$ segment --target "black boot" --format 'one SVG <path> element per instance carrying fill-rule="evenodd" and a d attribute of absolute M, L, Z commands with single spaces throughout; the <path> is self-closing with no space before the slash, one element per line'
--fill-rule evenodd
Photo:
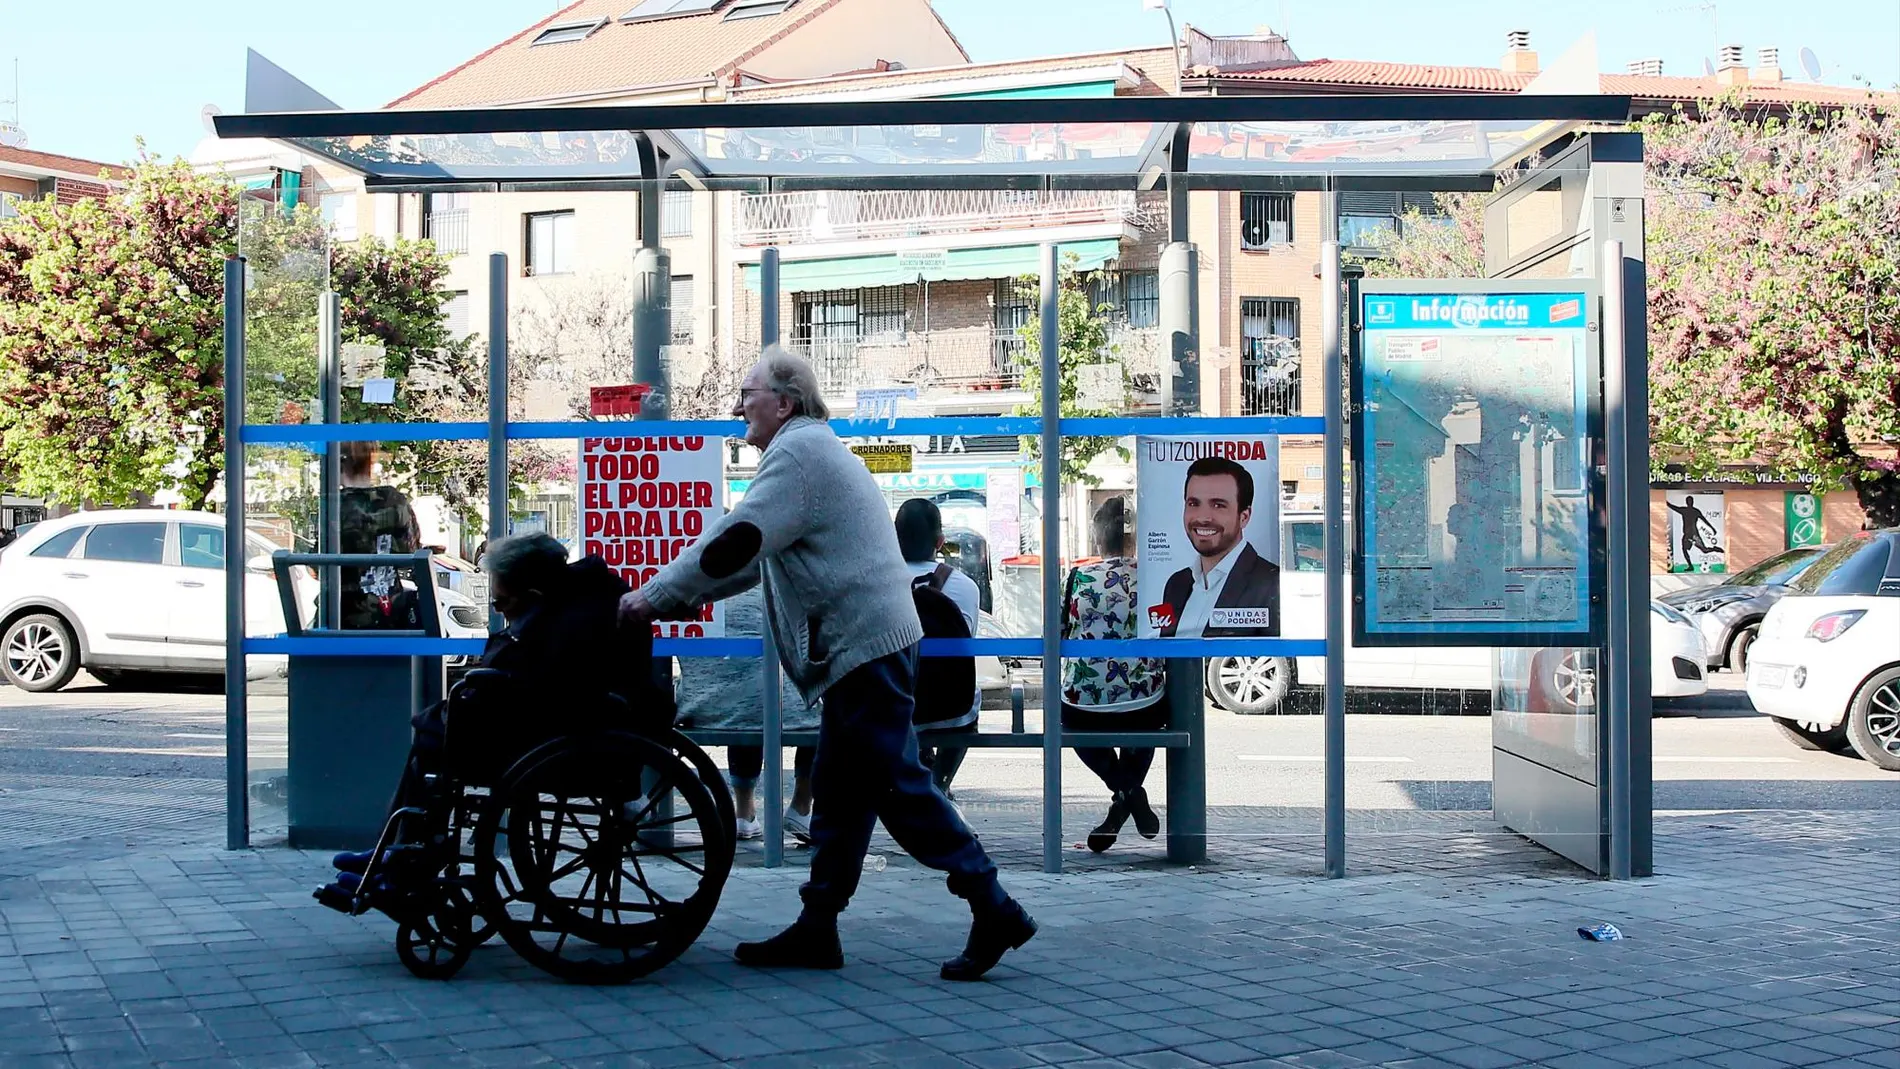
<path fill-rule="evenodd" d="M 1038 925 L 1014 899 L 1008 899 L 1001 906 L 976 914 L 968 940 L 962 953 L 941 966 L 940 977 L 952 981 L 977 981 L 996 965 L 1008 950 L 1020 948 L 1038 932 Z"/>
<path fill-rule="evenodd" d="M 1138 786 L 1124 794 L 1128 810 L 1133 819 L 1138 832 L 1142 837 L 1151 840 L 1156 838 L 1160 831 L 1160 819 L 1149 803 L 1145 788 Z"/>
<path fill-rule="evenodd" d="M 834 918 L 829 921 L 818 921 L 803 916 L 782 932 L 763 941 L 739 944 L 735 951 L 735 959 L 742 965 L 769 968 L 800 968 L 834 970 L 842 968 L 844 961 Z"/>
<path fill-rule="evenodd" d="M 1122 827 L 1130 815 L 1130 806 L 1125 794 L 1118 792 L 1113 795 L 1113 800 L 1104 821 L 1089 833 L 1087 843 L 1090 850 L 1097 853 L 1103 853 L 1114 844 Z"/>

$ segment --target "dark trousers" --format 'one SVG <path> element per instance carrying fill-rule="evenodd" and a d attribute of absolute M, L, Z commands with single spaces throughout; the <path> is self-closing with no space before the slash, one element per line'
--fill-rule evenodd
<path fill-rule="evenodd" d="M 1118 749 L 1105 748 L 1078 748 L 1074 751 L 1077 757 L 1100 778 L 1113 794 L 1125 793 L 1141 787 L 1152 764 L 1155 751 L 1152 747 L 1125 747 Z M 1083 709 L 1064 703 L 1062 707 L 1062 723 L 1065 730 L 1102 732 L 1162 730 L 1168 722 L 1167 704 L 1165 699 L 1147 707 L 1124 713 L 1106 713 Z"/>
<path fill-rule="evenodd" d="M 753 781 L 759 778 L 764 766 L 764 752 L 762 746 L 735 745 L 728 748 L 728 769 L 735 780 Z M 795 749 L 794 766 L 795 776 L 800 779 L 809 778 L 812 769 L 816 751 L 815 747 L 801 746 Z"/>
<path fill-rule="evenodd" d="M 917 664 L 917 646 L 858 667 L 832 686 L 824 697 L 814 778 L 810 878 L 800 891 L 807 913 L 827 920 L 843 911 L 857 888 L 874 824 L 880 819 L 898 844 L 921 863 L 948 874 L 948 888 L 978 911 L 999 907 L 1007 899 L 998 882 L 996 869 L 975 836 L 920 764 L 917 739 L 912 722 Z"/>

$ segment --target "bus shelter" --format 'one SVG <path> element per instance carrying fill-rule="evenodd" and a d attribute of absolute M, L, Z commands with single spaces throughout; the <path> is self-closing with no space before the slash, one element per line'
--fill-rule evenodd
<path fill-rule="evenodd" d="M 1500 647 L 1499 693 L 1517 650 L 1582 649 L 1595 658 L 1592 701 L 1575 708 L 1493 716 L 1494 806 L 1500 823 L 1602 874 L 1625 879 L 1650 872 L 1648 696 L 1647 647 L 1647 444 L 1640 136 L 1596 130 L 1628 120 L 1625 97 L 1481 95 L 854 101 L 352 112 L 295 110 L 322 99 L 299 87 L 215 122 L 220 136 L 277 140 L 362 176 L 369 193 L 625 193 L 636 206 L 629 381 L 643 397 L 636 418 L 524 419 L 504 293 L 535 265 L 488 257 L 487 420 L 344 422 L 338 387 L 348 376 L 328 284 L 317 342 L 322 398 L 303 419 L 248 410 L 246 296 L 258 290 L 256 266 L 234 259 L 227 270 L 227 488 L 231 545 L 240 545 L 257 450 L 296 448 L 322 465 L 321 495 L 332 496 L 343 442 L 484 443 L 489 535 L 509 532 L 509 451 L 622 438 L 736 438 L 742 425 L 728 418 L 673 418 L 667 348 L 672 267 L 662 242 L 665 195 L 993 191 L 1022 201 L 1111 190 L 1161 201 L 1167 241 L 1159 256 L 1160 354 L 1147 403 L 1097 402 L 1088 415 L 1065 415 L 1057 312 L 1063 260 L 1092 250 L 1042 241 L 1025 270 L 1039 279 L 1039 415 L 904 415 L 903 392 L 863 380 L 835 430 L 843 437 L 1020 436 L 1037 444 L 1025 483 L 1041 490 L 1034 626 L 1019 634 L 926 642 L 924 654 L 1040 658 L 1044 705 L 1055 707 L 1064 657 L 1166 658 L 1175 718 L 1165 731 L 1137 734 L 1064 731 L 1053 715 L 1035 730 L 974 737 L 969 744 L 1041 751 L 1044 868 L 1062 867 L 1062 749 L 1133 743 L 1167 748 L 1169 859 L 1196 863 L 1208 854 L 1201 658 L 1233 656 L 1323 659 L 1324 872 L 1347 874 L 1345 659 L 1353 645 Z M 1280 608 L 1201 621 L 1202 637 L 1181 637 L 1175 607 L 1149 606 L 1140 639 L 1109 641 L 1064 638 L 1063 443 L 1077 438 L 1133 439 L 1153 456 L 1239 455 L 1302 434 L 1323 441 L 1323 626 L 1279 628 Z M 1205 191 L 1322 193 L 1318 359 L 1304 364 L 1320 384 L 1318 413 L 1227 416 L 1205 381 L 1201 313 L 1227 296 L 1202 293 L 1190 197 Z M 1490 191 L 1513 177 L 1487 213 L 1485 279 L 1359 285 L 1337 242 L 1336 198 L 1362 192 Z M 249 635 L 228 645 L 229 843 L 248 843 L 246 658 L 258 656 L 474 656 L 480 639 L 424 636 Z M 770 638 L 663 636 L 656 651 L 679 658 L 758 656 L 767 681 L 762 742 L 769 756 L 805 736 L 783 732 Z M 756 325 L 735 333 L 744 350 L 779 341 L 786 263 L 768 246 L 744 270 L 757 298 Z M 1499 595 L 1480 608 L 1446 606 L 1404 586 L 1408 569 L 1428 583 L 1454 566 Z M 1529 386 L 1450 385 L 1416 370 L 1425 359 L 1449 368 L 1482 358 L 1485 375 Z M 246 561 L 229 559 L 229 634 L 243 634 Z M 1478 358 L 1460 336 L 1441 354 L 1433 329 L 1499 327 Z M 777 756 L 766 762 L 764 811 L 783 805 Z M 1264 557 L 1289 564 L 1276 522 L 1257 541 Z M 331 501 L 318 542 L 335 552 Z M 1511 544 L 1503 558 L 1474 552 L 1486 540 Z M 767 835 L 766 864 L 779 862 L 777 836 Z"/>

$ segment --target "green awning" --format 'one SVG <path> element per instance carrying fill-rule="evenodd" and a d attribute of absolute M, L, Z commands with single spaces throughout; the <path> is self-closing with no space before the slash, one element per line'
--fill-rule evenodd
<path fill-rule="evenodd" d="M 914 256 L 900 264 L 900 254 L 893 254 L 782 262 L 781 285 L 787 293 L 880 287 L 915 283 L 920 277 L 929 281 L 976 280 L 1034 275 L 1040 272 L 1040 245 L 1029 244 L 949 250 L 940 262 L 917 267 Z M 1066 262 L 1071 256 L 1077 257 L 1076 269 L 1085 271 L 1098 269 L 1121 254 L 1117 237 L 1059 243 L 1059 257 Z M 759 290 L 759 266 L 753 264 L 744 266 L 744 283 L 752 291 Z"/>

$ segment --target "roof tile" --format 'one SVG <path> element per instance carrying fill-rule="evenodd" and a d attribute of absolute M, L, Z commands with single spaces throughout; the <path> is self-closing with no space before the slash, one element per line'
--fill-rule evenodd
<path fill-rule="evenodd" d="M 108 171 L 118 178 L 126 177 L 129 173 L 123 167 L 90 160 L 19 148 L 0 146 L 0 170 L 4 170 L 4 164 L 13 163 L 18 165 L 87 176 L 96 176 L 102 171 Z"/>

